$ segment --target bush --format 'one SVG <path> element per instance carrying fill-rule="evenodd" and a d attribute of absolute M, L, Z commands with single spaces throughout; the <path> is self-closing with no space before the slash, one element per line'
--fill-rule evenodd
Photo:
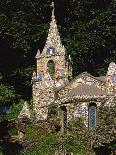
<path fill-rule="evenodd" d="M 40 137 L 36 138 L 35 146 L 33 148 L 29 147 L 31 148 L 27 148 L 27 147 L 23 149 L 20 153 L 20 155 L 54 155 L 55 151 L 57 148 L 58 147 L 57 134 L 53 134 L 49 133 L 50 134 L 42 135 L 43 136 L 37 135 Z M 34 137 L 35 139 L 35 136 Z"/>

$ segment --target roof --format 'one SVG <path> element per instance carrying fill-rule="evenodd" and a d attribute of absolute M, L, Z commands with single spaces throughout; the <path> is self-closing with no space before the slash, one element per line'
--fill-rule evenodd
<path fill-rule="evenodd" d="M 78 85 L 75 89 L 74 87 L 67 95 L 68 96 L 75 96 L 80 95 L 78 96 L 82 95 L 85 96 L 83 95 L 94 96 L 98 96 L 107 95 L 107 92 L 104 91 L 92 85 L 82 84 Z"/>
<path fill-rule="evenodd" d="M 104 99 L 108 96 L 107 92 L 96 87 L 92 85 L 82 84 L 79 85 L 75 88 L 74 88 L 64 96 L 62 97 L 61 102 L 64 103 L 78 101 L 90 101 L 95 100 Z"/>
<path fill-rule="evenodd" d="M 96 79 L 100 81 L 105 83 L 106 81 L 106 76 L 101 76 L 99 77 L 95 77 Z"/>
<path fill-rule="evenodd" d="M 105 80 L 106 76 L 95 77 L 88 73 L 88 72 L 84 72 L 78 75 L 72 80 L 63 86 L 58 87 L 54 90 L 57 92 L 61 90 L 66 88 L 66 87 L 74 82 L 81 77 L 86 75 L 96 80 L 105 84 Z"/>
<path fill-rule="evenodd" d="M 87 72 L 82 72 L 82 73 L 76 76 L 70 83 L 72 83 L 78 79 L 79 78 L 86 75 L 87 76 L 88 76 L 101 82 L 104 82 L 105 84 L 105 80 L 106 76 L 104 76 L 96 77 Z"/>

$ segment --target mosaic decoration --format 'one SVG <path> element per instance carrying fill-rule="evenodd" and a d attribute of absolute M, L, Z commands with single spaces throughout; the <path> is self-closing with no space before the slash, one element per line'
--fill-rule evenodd
<path fill-rule="evenodd" d="M 62 51 L 64 54 L 65 50 L 64 45 L 62 48 Z"/>
<path fill-rule="evenodd" d="M 51 105 L 54 101 L 54 93 L 51 91 L 49 91 L 49 94 L 48 105 Z"/>
<path fill-rule="evenodd" d="M 45 57 L 44 59 L 44 63 L 47 64 L 48 61 Z"/>
<path fill-rule="evenodd" d="M 29 106 L 27 102 L 28 101 L 25 101 L 22 109 L 18 117 L 19 119 L 23 119 L 25 117 L 29 119 L 31 119 L 31 114 Z"/>
<path fill-rule="evenodd" d="M 38 69 L 38 71 L 42 71 L 43 70 L 43 66 L 39 66 Z"/>
<path fill-rule="evenodd" d="M 65 69 L 61 69 L 60 72 L 61 76 L 64 76 L 65 71 L 63 70 Z"/>
<path fill-rule="evenodd" d="M 50 47 L 48 48 L 47 49 L 47 55 L 55 55 L 56 53 L 56 49 L 54 47 Z"/>
<path fill-rule="evenodd" d="M 115 73 L 112 77 L 112 82 L 116 84 L 116 75 Z"/>
<path fill-rule="evenodd" d="M 112 61 L 109 65 L 107 74 L 106 79 L 107 86 L 107 90 L 109 94 L 116 93 L 116 64 L 113 62 Z"/>
<path fill-rule="evenodd" d="M 75 111 L 75 117 L 81 117 L 82 115 L 86 115 L 88 111 L 87 111 L 86 107 L 81 107 Z"/>
<path fill-rule="evenodd" d="M 55 59 L 57 61 L 59 61 L 59 56 L 56 56 Z"/>
<path fill-rule="evenodd" d="M 116 81 L 116 65 L 115 63 L 111 63 L 108 69 L 108 72 L 106 78 L 106 83 L 105 81 L 101 81 L 95 77 L 85 72 L 79 75 L 74 79 L 70 82 L 68 80 L 68 76 L 73 74 L 71 74 L 72 69 L 68 62 L 65 59 L 65 49 L 61 42 L 57 27 L 57 26 L 54 14 L 54 8 L 53 8 L 51 20 L 50 27 L 48 35 L 45 46 L 41 54 L 39 50 L 36 56 L 37 62 L 37 74 L 35 73 L 32 78 L 33 104 L 33 109 L 36 115 L 36 119 L 39 120 L 43 120 L 47 119 L 48 107 L 51 104 L 56 104 L 59 106 L 65 105 L 67 109 L 67 118 L 81 117 L 81 116 L 85 119 L 85 124 L 90 126 L 92 127 L 96 125 L 96 110 L 93 106 L 89 111 L 89 121 L 91 122 L 88 122 L 88 106 L 91 101 L 95 101 L 98 108 L 98 104 L 99 106 L 103 100 L 107 100 L 107 104 L 110 105 L 112 104 L 113 100 L 111 97 L 107 99 L 107 96 L 107 95 L 109 91 L 114 93 Z M 80 84 L 93 85 L 93 86 L 98 88 L 101 90 L 105 91 L 104 95 L 78 95 L 78 91 L 75 96 L 68 96 L 69 91 L 70 91 L 75 88 Z M 48 62 L 52 60 L 53 61 L 55 65 L 54 70 L 54 74 L 53 79 L 50 75 L 48 71 Z M 77 108 L 78 104 L 80 106 Z M 71 60 L 70 55 L 69 58 Z M 112 95 L 114 98 L 113 94 Z"/>
<path fill-rule="evenodd" d="M 42 78 L 43 74 L 44 73 L 40 72 L 38 74 L 38 78 Z"/>
<path fill-rule="evenodd" d="M 57 26 L 54 13 L 54 9 L 53 7 L 52 13 L 50 26 L 48 35 L 45 46 L 42 52 L 42 55 L 46 55 L 46 51 L 48 55 L 49 54 L 50 54 L 51 51 L 53 53 L 51 54 L 56 54 L 56 50 L 57 50 L 57 54 L 60 54 L 61 49 L 63 49 L 63 48 L 60 37 L 57 27 Z M 63 52 L 65 52 L 64 49 Z"/>
<path fill-rule="evenodd" d="M 33 73 L 32 80 L 35 80 L 36 78 L 36 72 L 34 71 Z"/>

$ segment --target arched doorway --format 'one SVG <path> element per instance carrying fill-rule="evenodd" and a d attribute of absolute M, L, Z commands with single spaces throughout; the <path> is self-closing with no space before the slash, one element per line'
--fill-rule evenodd
<path fill-rule="evenodd" d="M 97 122 L 96 118 L 97 114 L 97 108 L 96 103 L 92 102 L 89 104 L 88 113 L 88 125 L 89 129 L 92 129 L 96 127 Z"/>
<path fill-rule="evenodd" d="M 55 73 L 55 64 L 53 60 L 49 60 L 47 64 L 48 70 L 48 72 L 52 78 L 53 78 L 53 77 Z"/>

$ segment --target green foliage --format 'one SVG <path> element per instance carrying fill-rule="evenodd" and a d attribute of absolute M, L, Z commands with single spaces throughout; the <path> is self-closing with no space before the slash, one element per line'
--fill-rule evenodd
<path fill-rule="evenodd" d="M 66 46 L 68 53 L 70 53 L 72 57 L 73 61 L 73 67 L 74 75 L 81 72 L 86 70 L 94 75 L 105 75 L 106 73 L 109 62 L 114 61 L 115 61 L 116 57 L 115 56 L 116 51 L 115 44 L 115 20 L 115 4 L 113 0 L 111 1 L 94 1 L 90 0 L 88 3 L 88 1 L 84 1 L 78 0 L 80 1 L 70 1 L 70 2 L 67 7 L 68 10 L 67 15 L 70 18 L 64 22 L 63 30 L 63 34 L 65 34 L 64 38 L 64 42 Z"/>
<path fill-rule="evenodd" d="M 46 123 L 38 122 L 37 124 L 33 124 L 27 127 L 26 130 L 25 140 L 28 141 L 35 142 L 35 143 L 34 147 L 30 148 L 24 148 L 24 150 L 22 150 L 20 154 L 22 155 L 25 154 L 36 155 L 34 154 L 49 155 L 54 154 L 55 151 L 57 147 L 58 143 L 58 137 L 56 133 L 52 134 L 51 133 L 51 132 Z M 30 150 L 31 148 L 31 152 Z"/>
<path fill-rule="evenodd" d="M 46 9 L 46 3 L 44 6 L 39 0 L 39 2 L 35 0 L 34 1 L 30 0 L 23 1 L 21 0 L 14 2 L 13 0 L 9 1 L 5 0 L 4 1 L 2 0 L 0 3 L 1 8 L 0 19 L 0 34 L 3 36 L 11 36 L 9 37 L 13 38 L 13 42 L 12 47 L 16 48 L 20 48 L 26 51 L 31 49 L 32 43 L 32 42 L 34 43 L 38 41 L 41 35 L 45 33 L 46 25 L 47 24 L 43 22 L 46 20 L 43 20 L 43 10 Z M 6 8 L 8 9 L 5 9 Z"/>
<path fill-rule="evenodd" d="M 9 114 L 6 116 L 10 119 L 16 118 L 17 120 L 19 113 L 20 115 L 20 112 L 22 109 L 24 102 L 24 100 L 19 100 L 19 102 L 17 103 L 15 103 L 11 106 Z"/>
<path fill-rule="evenodd" d="M 16 98 L 16 94 L 14 88 L 11 86 L 1 84 L 0 87 L 0 120 L 6 119 L 9 112 L 9 110 L 14 103 L 17 97 Z M 8 111 L 4 112 L 4 110 L 3 112 L 4 108 L 7 108 Z"/>
<path fill-rule="evenodd" d="M 89 148 L 88 139 L 86 139 L 90 136 L 90 132 L 84 127 L 82 120 L 79 120 L 79 123 L 78 122 L 78 120 L 70 123 L 73 125 L 73 128 L 70 127 L 71 130 L 66 134 L 63 136 L 58 132 L 51 132 L 53 131 L 49 129 L 49 125 L 44 122 L 38 122 L 37 124 L 33 124 L 27 127 L 26 132 L 25 139 L 26 141 L 35 142 L 35 145 L 32 147 L 27 147 L 22 150 L 20 154 L 22 155 L 25 154 L 29 154 L 30 151 L 30 154 L 31 155 L 38 154 L 45 155 L 43 154 L 50 155 L 55 153 L 55 151 L 62 152 L 63 150 L 67 150 L 67 152 L 73 152 L 74 154 L 75 155 L 79 154 L 80 155 L 86 154 L 91 155 L 89 154 L 93 155 L 95 153 L 90 149 Z M 77 126 L 77 124 L 81 125 L 79 126 Z M 30 148 L 31 149 L 31 153 L 30 150 Z"/>
<path fill-rule="evenodd" d="M 0 103 L 3 103 L 5 106 L 5 103 L 8 103 L 13 102 L 13 101 L 15 97 L 15 91 L 13 87 L 6 85 L 1 84 L 0 87 Z"/>
<path fill-rule="evenodd" d="M 59 108 L 55 105 L 50 105 L 48 109 L 48 118 L 51 118 L 49 119 L 53 118 L 57 118 L 58 114 L 58 109 L 56 108 Z"/>
<path fill-rule="evenodd" d="M 40 136 L 44 136 L 48 134 L 49 132 L 50 134 L 50 131 L 47 125 L 47 124 L 42 123 L 38 123 L 36 124 L 32 124 L 29 126 L 27 126 L 26 131 L 25 139 L 28 140 L 33 141 L 35 141 L 40 140 L 38 139 L 42 137 Z"/>
<path fill-rule="evenodd" d="M 0 115 L 0 121 L 2 121 L 8 119 L 8 120 L 11 119 L 17 119 L 18 118 L 18 114 L 19 115 L 24 103 L 24 100 L 20 100 L 18 101 L 17 102 L 17 103 L 14 102 L 10 105 L 8 113 L 5 113 L 4 115 L 4 113 Z"/>
<path fill-rule="evenodd" d="M 21 151 L 20 155 L 30 155 L 28 154 L 33 155 L 39 154 L 44 155 L 50 155 L 55 153 L 57 142 L 57 136 L 55 135 L 48 135 L 43 137 L 39 140 L 41 141 L 38 141 L 36 145 L 35 145 L 33 149 L 31 147 L 31 151 L 30 149 L 25 149 L 22 151 Z"/>
<path fill-rule="evenodd" d="M 33 67 L 30 67 L 26 68 L 20 68 L 19 70 L 19 68 L 15 70 L 12 74 L 12 76 L 19 77 L 18 80 L 22 81 L 23 86 L 24 85 L 28 85 L 29 87 L 31 84 L 31 79 L 34 68 Z"/>
<path fill-rule="evenodd" d="M 60 137 L 60 135 L 58 134 L 50 134 L 48 135 L 43 137 L 39 139 L 33 148 L 27 148 L 26 150 L 26 148 L 20 152 L 20 155 L 37 155 L 35 154 L 48 155 L 55 154 L 56 151 L 60 152 L 63 151 L 62 148 L 62 142 L 59 141 Z M 87 147 L 86 144 L 76 141 L 78 142 L 76 142 L 69 140 L 72 138 L 68 137 L 65 137 L 65 141 L 63 145 L 63 149 L 66 150 L 68 151 L 66 152 L 73 152 L 74 154 L 75 155 L 79 154 L 80 155 L 94 155 L 94 153 L 90 152 Z M 29 150 L 31 149 L 31 151 Z"/>

